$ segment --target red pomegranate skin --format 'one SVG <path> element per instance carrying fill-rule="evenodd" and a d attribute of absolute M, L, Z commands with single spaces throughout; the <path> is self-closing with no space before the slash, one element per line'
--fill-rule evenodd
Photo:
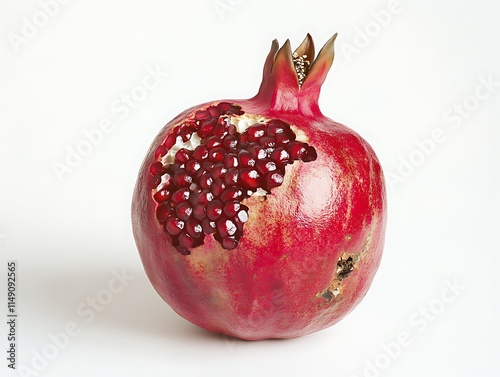
<path fill-rule="evenodd" d="M 318 106 L 319 91 L 333 60 L 333 37 L 324 47 L 313 64 L 305 81 L 300 86 L 289 56 L 291 52 L 288 42 L 279 50 L 275 40 L 264 68 L 264 77 L 258 95 L 248 100 L 222 100 L 240 106 L 244 112 L 284 120 L 306 134 L 308 144 L 316 148 L 317 160 L 306 163 L 298 161 L 286 167 L 285 181 L 264 198 L 253 196 L 243 201 L 249 208 L 249 218 L 238 246 L 232 250 L 226 250 L 209 234 L 202 245 L 194 248 L 189 255 L 182 255 L 172 245 L 172 239 L 155 217 L 157 204 L 148 185 L 150 165 L 155 162 L 155 151 L 172 129 L 198 110 L 222 101 L 208 102 L 188 109 L 164 126 L 151 145 L 140 170 L 133 198 L 132 211 L 134 237 L 147 275 L 157 292 L 181 317 L 207 330 L 247 340 L 298 337 L 332 326 L 357 306 L 367 292 L 381 260 L 386 222 L 386 196 L 382 170 L 374 151 L 362 137 L 349 128 L 324 116 Z M 314 56 L 312 41 L 309 35 L 297 51 Z"/>

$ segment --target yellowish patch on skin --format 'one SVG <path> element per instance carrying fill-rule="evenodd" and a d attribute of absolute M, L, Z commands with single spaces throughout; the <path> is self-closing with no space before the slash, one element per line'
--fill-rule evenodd
<path fill-rule="evenodd" d="M 282 261 L 289 257 L 289 253 L 285 253 L 287 254 L 283 254 L 279 259 L 281 261 Z"/>
<path fill-rule="evenodd" d="M 211 302 L 224 309 L 224 307 L 231 304 L 231 300 L 229 292 L 226 291 L 222 289 L 216 288 L 212 289 Z"/>
<path fill-rule="evenodd" d="M 296 140 L 302 142 L 309 143 L 309 139 L 305 133 L 302 130 L 291 124 L 290 127 L 292 130 L 296 135 Z"/>
<path fill-rule="evenodd" d="M 192 250 L 190 255 L 185 257 L 185 258 L 195 273 L 201 273 L 206 276 L 212 276 L 222 266 L 228 262 L 229 258 L 229 253 L 225 250 L 213 239 L 210 239 L 207 235 L 204 245 L 197 247 Z M 208 252 L 207 253 L 207 249 L 212 251 Z M 209 244 L 213 242 L 213 246 Z"/>
<path fill-rule="evenodd" d="M 362 255 L 365 255 L 369 249 L 371 244 L 372 236 L 372 235 L 373 234 L 369 233 L 366 239 L 365 244 L 362 251 L 361 252 Z M 374 230 L 374 227 L 373 228 Z"/>

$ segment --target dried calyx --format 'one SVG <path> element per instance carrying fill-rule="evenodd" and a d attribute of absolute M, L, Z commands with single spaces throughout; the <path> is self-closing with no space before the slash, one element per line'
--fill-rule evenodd
<path fill-rule="evenodd" d="M 154 163 L 150 165 L 150 187 L 157 206 L 156 216 L 180 253 L 186 255 L 195 247 L 202 245 L 206 235 L 212 234 L 224 249 L 234 249 L 243 235 L 243 225 L 248 219 L 248 207 L 241 202 L 253 195 L 270 195 L 272 189 L 281 185 L 285 175 L 285 166 L 299 160 L 306 162 L 315 160 L 317 156 L 314 147 L 298 140 L 296 134 L 288 123 L 277 119 L 268 119 L 247 114 L 236 104 L 221 102 L 199 110 L 172 129 L 164 141 L 156 150 Z"/>

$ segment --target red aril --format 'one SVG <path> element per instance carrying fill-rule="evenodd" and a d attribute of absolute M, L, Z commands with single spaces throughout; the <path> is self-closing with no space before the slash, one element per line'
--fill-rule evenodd
<path fill-rule="evenodd" d="M 369 144 L 351 129 L 324 116 L 318 106 L 320 90 L 333 61 L 335 36 L 327 42 L 316 58 L 312 40 L 309 34 L 293 54 L 288 41 L 281 47 L 274 41 L 264 67 L 263 79 L 257 96 L 247 100 L 222 100 L 205 103 L 182 112 L 161 130 L 149 149 L 138 176 L 132 206 L 134 236 L 147 275 L 160 296 L 181 316 L 202 328 L 243 339 L 291 338 L 317 331 L 335 324 L 354 308 L 367 292 L 381 259 L 386 221 L 386 201 L 383 175 L 378 159 Z"/>

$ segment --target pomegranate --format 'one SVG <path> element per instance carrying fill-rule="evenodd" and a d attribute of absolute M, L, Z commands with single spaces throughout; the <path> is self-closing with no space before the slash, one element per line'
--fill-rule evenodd
<path fill-rule="evenodd" d="M 132 203 L 133 232 L 145 271 L 156 291 L 179 315 L 204 329 L 248 340 L 297 337 L 332 326 L 353 309 L 366 294 L 381 260 L 386 220 L 386 200 L 383 174 L 378 159 L 369 144 L 351 129 L 324 116 L 318 106 L 320 90 L 333 61 L 335 35 L 325 45 L 316 58 L 312 38 L 309 34 L 293 54 L 288 40 L 280 49 L 275 39 L 265 63 L 262 83 L 256 96 L 247 100 L 221 100 L 202 104 L 184 111 L 163 127 L 151 145 L 139 172 Z"/>

